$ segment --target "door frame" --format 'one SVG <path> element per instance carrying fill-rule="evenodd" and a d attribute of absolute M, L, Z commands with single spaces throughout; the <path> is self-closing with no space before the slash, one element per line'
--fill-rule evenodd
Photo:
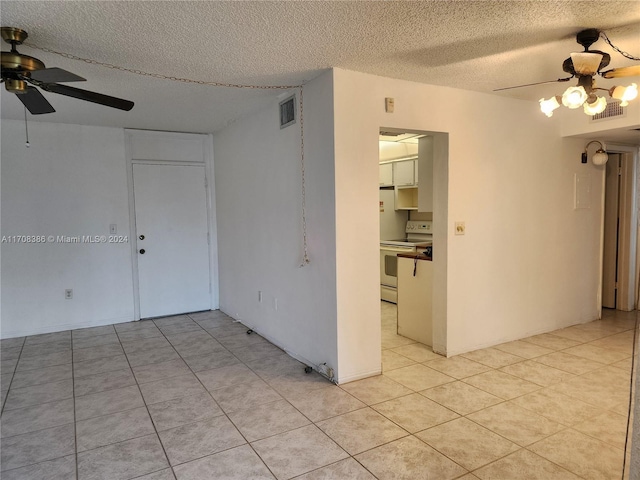
<path fill-rule="evenodd" d="M 427 130 L 418 128 L 404 128 L 379 126 L 376 138 L 379 142 L 379 134 L 381 130 L 398 133 L 410 133 L 421 134 L 433 137 L 433 160 L 432 173 L 433 197 L 432 220 L 436 227 L 433 233 L 433 243 L 439 253 L 432 260 L 433 272 L 432 333 L 432 351 L 448 357 L 448 280 L 448 250 L 449 224 L 448 213 L 449 183 L 449 156 L 450 132 L 444 131 Z M 424 186 L 425 181 L 418 182 Z M 421 171 L 418 165 L 419 176 Z"/>
<path fill-rule="evenodd" d="M 134 320 L 140 320 L 140 304 L 138 266 L 137 230 L 136 226 L 133 169 L 133 164 L 193 166 L 204 166 L 206 201 L 209 265 L 209 282 L 210 310 L 219 309 L 218 258 L 215 199 L 215 190 L 213 170 L 213 148 L 212 135 L 172 132 L 125 129 L 125 145 L 129 216 L 129 230 L 131 234 L 131 257 L 134 309 Z M 184 146 L 185 142 L 194 147 L 181 158 L 178 154 L 176 159 L 164 159 L 142 158 L 146 156 L 157 156 L 152 153 L 145 155 L 145 144 L 154 146 L 149 150 L 155 150 L 159 144 L 180 143 Z"/>
<path fill-rule="evenodd" d="M 620 202 L 619 210 L 620 214 L 619 237 L 618 245 L 619 251 L 629 268 L 619 273 L 616 309 L 628 311 L 638 308 L 639 285 L 637 281 L 640 270 L 640 257 L 638 253 L 640 249 L 638 230 L 638 197 L 639 189 L 638 182 L 639 164 L 640 160 L 638 147 L 613 144 L 608 144 L 605 149 L 609 153 L 620 154 L 623 172 L 627 180 L 626 185 L 621 181 L 619 194 Z M 604 228 L 605 212 L 604 205 L 606 178 L 606 169 L 602 176 L 601 228 L 600 277 L 598 294 L 600 317 L 602 317 L 602 291 L 603 283 L 602 278 L 603 270 Z"/>

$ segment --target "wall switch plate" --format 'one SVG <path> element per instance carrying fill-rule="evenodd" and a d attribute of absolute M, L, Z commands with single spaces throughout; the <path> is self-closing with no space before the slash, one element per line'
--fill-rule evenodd
<path fill-rule="evenodd" d="M 395 102 L 394 98 L 390 97 L 386 97 L 385 100 L 385 112 L 389 113 L 393 113 L 394 111 Z"/>
<path fill-rule="evenodd" d="M 73 290 L 71 289 L 65 289 L 64 293 L 65 299 L 72 299 L 73 297 Z"/>
<path fill-rule="evenodd" d="M 464 235 L 466 231 L 465 222 L 455 222 L 455 235 Z"/>
<path fill-rule="evenodd" d="M 117 224 L 110 224 L 109 227 L 109 233 L 112 234 L 117 234 Z"/>

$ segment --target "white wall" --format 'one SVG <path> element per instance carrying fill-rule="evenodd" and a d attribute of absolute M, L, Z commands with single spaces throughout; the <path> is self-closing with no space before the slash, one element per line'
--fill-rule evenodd
<path fill-rule="evenodd" d="M 31 244 L 3 242 L 1 246 L 1 284 L 2 288 L 0 336 L 4 338 L 130 321 L 139 318 L 134 303 L 134 263 L 136 253 L 131 231 L 135 224 L 129 208 L 125 133 L 123 129 L 37 122 L 29 122 L 31 146 L 26 148 L 24 142 L 24 122 L 2 120 L 1 170 L 2 186 L 1 235 L 8 237 L 16 235 L 40 235 L 56 237 L 53 242 Z M 161 151 L 154 157 L 188 161 L 198 154 L 197 162 L 204 162 L 211 168 L 211 136 L 156 132 L 138 132 L 136 138 L 141 142 L 130 144 L 131 154 L 148 155 L 153 148 Z M 129 237 L 127 243 L 61 243 L 57 237 L 108 236 L 110 224 L 117 224 L 117 235 Z M 212 212 L 210 220 L 213 289 L 212 308 L 217 308 L 217 253 L 215 239 L 215 202 L 207 205 Z M 73 289 L 73 299 L 64 299 L 64 289 Z"/>
<path fill-rule="evenodd" d="M 269 107 L 249 117 L 241 119 L 214 135 L 214 145 L 220 284 L 220 309 L 249 326 L 298 358 L 314 365 L 325 362 L 337 371 L 336 328 L 335 206 L 334 191 L 332 77 L 329 71 L 304 87 L 304 137 L 306 172 L 307 217 L 310 264 L 300 269 L 302 255 L 300 136 L 299 123 L 281 130 L 278 121 L 278 99 L 274 98 Z M 258 302 L 258 291 L 262 292 L 263 302 Z"/>
<path fill-rule="evenodd" d="M 129 235 L 129 219 L 125 162 L 124 134 L 122 129 L 35 122 L 29 122 L 30 149 L 24 146 L 24 122 L 2 120 L 1 170 L 2 184 L 1 236 L 42 235 L 46 236 L 109 235 L 109 224 L 117 224 L 119 235 Z M 133 320 L 133 295 L 131 273 L 131 253 L 129 244 L 87 243 L 75 244 L 49 242 L 44 244 L 3 243 L 1 265 L 2 308 L 1 333 L 2 338 Z M 63 291 L 68 288 L 73 289 L 73 300 L 65 300 Z"/>
<path fill-rule="evenodd" d="M 345 375 L 356 375 L 379 364 L 378 263 L 362 259 L 377 258 L 377 135 L 380 127 L 443 132 L 449 133 L 448 206 L 446 225 L 435 224 L 434 229 L 446 228 L 446 299 L 447 325 L 446 352 L 451 355 L 598 318 L 598 304 L 602 171 L 589 164 L 579 163 L 584 141 L 560 138 L 558 123 L 542 115 L 535 103 L 373 76 L 339 69 L 334 70 L 337 265 L 338 299 L 338 343 L 340 360 L 351 368 Z M 588 173 L 591 178 L 591 209 L 574 211 L 574 174 Z M 455 221 L 466 221 L 466 236 L 452 236 Z M 384 97 L 395 97 L 395 114 L 384 112 Z M 438 257 L 437 237 L 434 256 Z"/>

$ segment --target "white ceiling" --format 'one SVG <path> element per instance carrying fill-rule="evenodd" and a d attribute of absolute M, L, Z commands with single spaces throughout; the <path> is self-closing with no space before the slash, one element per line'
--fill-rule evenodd
<path fill-rule="evenodd" d="M 569 53 L 583 48 L 575 42 L 575 33 L 587 27 L 606 31 L 614 44 L 636 56 L 640 56 L 640 1 L 329 1 L 1 1 L 2 25 L 22 28 L 30 34 L 28 41 L 43 47 L 146 72 L 207 81 L 263 85 L 295 85 L 310 80 L 328 68 L 339 67 L 378 75 L 489 93 L 500 87 L 555 79 L 566 76 L 560 66 Z M 23 46 L 18 50 L 41 59 L 48 67 L 58 66 L 88 78 L 78 87 L 132 100 L 137 104 L 131 112 L 123 112 L 50 93 L 45 94 L 58 112 L 32 118 L 45 121 L 177 131 L 210 132 L 259 107 L 279 92 L 247 89 L 242 90 L 187 84 L 145 77 L 65 58 Z M 555 84 L 511 90 L 497 94 L 535 101 L 561 92 L 566 87 Z M 21 119 L 24 114 L 21 102 L 2 89 L 2 117 Z M 611 68 L 635 64 L 616 53 L 601 40 L 593 46 L 612 54 Z M 601 86 L 608 87 L 612 81 L 601 80 Z"/>

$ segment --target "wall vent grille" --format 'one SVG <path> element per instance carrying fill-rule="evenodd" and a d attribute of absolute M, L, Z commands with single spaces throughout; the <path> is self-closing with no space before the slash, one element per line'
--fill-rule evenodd
<path fill-rule="evenodd" d="M 625 116 L 625 112 L 624 108 L 620 105 L 621 101 L 612 101 L 607 104 L 607 106 L 603 112 L 596 114 L 591 117 L 592 121 L 602 120 L 608 118 Z"/>
<path fill-rule="evenodd" d="M 291 125 L 296 123 L 296 101 L 295 94 L 279 103 L 280 119 L 280 129 L 285 128 Z"/>

